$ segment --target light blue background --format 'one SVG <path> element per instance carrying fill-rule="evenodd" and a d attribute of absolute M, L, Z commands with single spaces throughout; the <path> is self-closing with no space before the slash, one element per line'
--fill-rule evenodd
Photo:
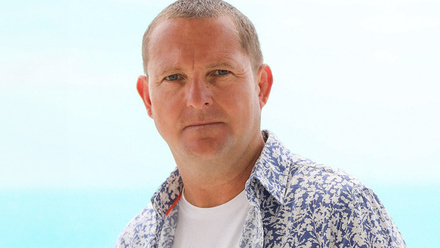
<path fill-rule="evenodd" d="M 107 1 L 47 1 L 1 1 L 0 6 L 0 231 L 1 247 L 111 247 L 121 229 L 147 202 L 153 192 L 175 166 L 165 142 L 160 138 L 135 89 L 136 77 L 142 73 L 141 38 L 148 24 L 170 1 L 111 0 Z M 369 0 L 342 0 L 264 1 L 236 0 L 231 2 L 254 22 L 260 37 L 263 53 L 274 74 L 274 85 L 268 104 L 264 109 L 262 127 L 275 132 L 293 152 L 317 161 L 346 170 L 374 189 L 382 200 L 410 247 L 435 247 L 439 231 L 440 179 L 440 100 L 439 96 L 440 40 L 440 1 L 416 0 L 389 1 Z"/>

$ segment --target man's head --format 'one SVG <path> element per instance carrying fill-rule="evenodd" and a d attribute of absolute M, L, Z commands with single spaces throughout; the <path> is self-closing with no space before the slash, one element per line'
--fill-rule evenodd
<path fill-rule="evenodd" d="M 163 19 L 155 24 L 148 33 L 148 65 L 145 69 L 147 76 L 140 76 L 137 85 L 138 91 L 144 102 L 150 117 L 154 119 L 158 131 L 168 144 L 176 160 L 183 157 L 187 159 L 220 160 L 227 158 L 240 158 L 247 152 L 254 152 L 264 144 L 260 131 L 261 110 L 267 101 L 272 83 L 272 76 L 270 68 L 259 61 L 256 68 L 255 62 L 243 46 L 241 37 L 237 33 L 236 23 L 230 16 L 222 14 L 214 17 L 194 18 L 175 17 Z M 198 12 L 198 5 L 192 5 L 194 12 Z M 211 1 L 214 5 L 219 3 Z"/>
<path fill-rule="evenodd" d="M 240 44 L 245 53 L 249 56 L 252 62 L 253 69 L 255 72 L 263 62 L 263 58 L 257 33 L 251 21 L 243 14 L 230 4 L 220 0 L 179 0 L 170 5 L 161 12 L 150 24 L 144 35 L 142 45 L 142 53 L 144 70 L 147 75 L 147 71 L 149 59 L 149 45 L 152 32 L 159 24 L 165 20 L 176 18 L 191 19 L 198 19 L 217 18 L 221 16 L 228 16 L 235 23 L 235 30 L 240 42 Z"/>

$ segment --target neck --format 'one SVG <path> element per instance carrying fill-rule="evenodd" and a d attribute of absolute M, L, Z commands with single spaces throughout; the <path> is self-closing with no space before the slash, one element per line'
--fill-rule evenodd
<path fill-rule="evenodd" d="M 264 146 L 264 141 L 262 137 L 255 144 L 250 146 L 241 153 L 234 157 L 230 156 L 223 159 L 196 161 L 193 159 L 186 161 L 182 159 L 175 159 L 185 187 L 185 198 L 193 205 L 204 208 L 217 206 L 225 203 L 232 199 L 244 190 L 246 181 L 247 181 L 258 158 Z"/>

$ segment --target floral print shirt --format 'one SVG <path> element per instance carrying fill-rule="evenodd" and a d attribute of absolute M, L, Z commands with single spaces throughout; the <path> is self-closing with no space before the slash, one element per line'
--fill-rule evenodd
<path fill-rule="evenodd" d="M 240 242 L 240 247 L 253 247 L 258 248 L 271 247 L 406 247 L 404 240 L 382 204 L 373 191 L 351 176 L 339 170 L 315 163 L 292 153 L 271 133 L 267 131 L 263 131 L 266 143 L 245 186 L 246 196 L 251 206 L 245 221 Z M 150 204 L 131 220 L 121 233 L 116 244 L 116 248 L 141 247 L 172 247 L 174 232 L 176 228 L 178 216 L 179 201 L 183 185 L 179 172 L 175 170 L 152 197 Z"/>

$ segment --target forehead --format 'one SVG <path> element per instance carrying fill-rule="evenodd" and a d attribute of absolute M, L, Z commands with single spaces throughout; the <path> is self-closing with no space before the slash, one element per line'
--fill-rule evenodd
<path fill-rule="evenodd" d="M 221 16 L 217 18 L 200 18 L 196 19 L 176 18 L 160 21 L 152 32 L 150 37 L 148 50 L 149 58 L 149 64 L 155 64 L 158 60 L 162 60 L 166 57 L 172 56 L 176 60 L 187 58 L 211 58 L 217 56 L 230 56 L 239 53 L 244 53 L 239 41 L 239 37 L 236 30 L 235 24 L 229 16 Z"/>
<path fill-rule="evenodd" d="M 208 36 L 212 38 L 216 36 L 223 36 L 227 33 L 230 38 L 238 39 L 238 33 L 234 21 L 228 16 L 223 15 L 215 18 L 172 18 L 159 21 L 155 28 L 151 31 L 150 44 L 155 40 L 163 38 L 169 38 L 178 36 L 183 37 L 187 36 L 189 42 L 191 37 Z"/>

